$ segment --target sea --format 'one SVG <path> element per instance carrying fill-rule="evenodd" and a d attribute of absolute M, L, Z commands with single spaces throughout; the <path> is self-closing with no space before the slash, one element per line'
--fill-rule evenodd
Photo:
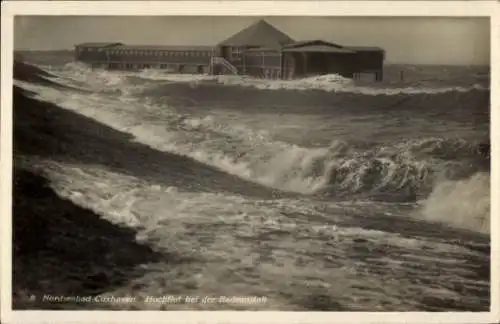
<path fill-rule="evenodd" d="M 32 156 L 18 157 L 24 167 L 47 175 L 56 194 L 93 211 L 112 223 L 136 230 L 135 240 L 165 254 L 174 252 L 192 261 L 178 264 L 166 260 L 139 265 L 145 274 L 102 294 L 102 298 L 136 297 L 136 303 L 107 303 L 106 307 L 116 309 L 186 310 L 389 311 L 488 311 L 490 304 L 490 167 L 489 158 L 479 153 L 479 146 L 489 142 L 489 67 L 387 65 L 384 82 L 374 82 L 369 75 L 355 81 L 331 74 L 295 80 L 265 80 L 239 76 L 167 74 L 160 70 L 116 71 L 93 69 L 58 52 L 25 52 L 24 61 L 46 72 L 47 84 L 14 80 L 14 84 L 29 91 L 38 100 L 49 102 L 131 136 L 131 141 L 196 162 L 191 168 L 175 159 L 166 159 L 158 165 L 148 165 L 139 154 L 122 155 L 144 169 L 153 168 L 162 172 L 157 178 L 141 177 L 140 173 L 122 173 L 99 164 L 98 155 L 93 163 L 66 163 L 49 158 Z M 160 302 L 166 296 L 198 296 L 199 302 Z"/>

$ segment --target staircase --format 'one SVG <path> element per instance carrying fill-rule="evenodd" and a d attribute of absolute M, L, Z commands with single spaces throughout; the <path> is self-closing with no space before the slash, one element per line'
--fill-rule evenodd
<path fill-rule="evenodd" d="M 214 68 L 216 66 L 222 66 L 224 69 L 232 74 L 236 75 L 239 73 L 238 72 L 237 68 L 226 59 L 222 57 L 215 56 L 211 58 L 210 67 L 213 74 Z"/>

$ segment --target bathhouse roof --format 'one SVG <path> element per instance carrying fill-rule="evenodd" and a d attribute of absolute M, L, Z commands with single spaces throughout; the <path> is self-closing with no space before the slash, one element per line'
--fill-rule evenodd
<path fill-rule="evenodd" d="M 100 47 L 100 48 L 116 46 L 123 45 L 122 43 L 114 42 L 88 42 L 84 43 L 78 44 L 75 46 L 86 47 Z"/>
<path fill-rule="evenodd" d="M 333 43 L 321 40 L 304 40 L 306 41 L 301 41 L 293 43 L 287 45 L 283 47 L 283 52 L 318 52 L 339 53 L 355 53 L 355 51 L 349 48 Z"/>
<path fill-rule="evenodd" d="M 355 53 L 357 52 L 348 48 L 340 48 L 324 45 L 308 45 L 306 46 L 299 47 L 293 48 L 287 48 L 283 49 L 283 52 L 317 52 L 336 53 Z"/>
<path fill-rule="evenodd" d="M 156 51 L 154 50 L 165 51 L 187 51 L 208 50 L 212 50 L 215 48 L 212 46 L 198 46 L 178 45 L 121 45 L 116 47 L 116 49 L 121 50 L 151 50 Z"/>
<path fill-rule="evenodd" d="M 383 48 L 378 47 L 366 46 L 346 46 L 322 40 L 304 40 L 285 45 L 283 48 L 283 52 L 318 52 L 341 53 L 356 53 L 366 51 L 372 52 L 375 51 L 380 52 L 384 52 Z"/>
<path fill-rule="evenodd" d="M 312 40 L 304 40 L 291 43 L 284 46 L 286 48 L 296 48 L 317 45 L 326 46 L 334 48 L 343 48 L 344 46 L 334 43 L 325 41 L 323 40 L 316 39 Z"/>
<path fill-rule="evenodd" d="M 385 51 L 385 50 L 379 47 L 371 46 L 344 46 L 347 48 L 351 49 L 355 51 Z"/>
<path fill-rule="evenodd" d="M 255 23 L 247 27 L 220 43 L 218 45 L 231 46 L 246 46 L 279 47 L 293 42 L 293 39 L 267 22 L 263 20 L 260 20 Z"/>

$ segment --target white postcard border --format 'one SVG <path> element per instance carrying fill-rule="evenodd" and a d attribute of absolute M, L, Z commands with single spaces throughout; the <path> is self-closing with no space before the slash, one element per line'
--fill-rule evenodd
<path fill-rule="evenodd" d="M 205 311 L 201 312 L 109 311 L 72 311 L 11 311 L 11 247 L 12 141 L 13 19 L 15 15 L 116 15 L 224 16 L 365 16 L 434 17 L 491 17 L 491 140 L 492 162 L 496 162 L 500 154 L 500 133 L 498 129 L 500 121 L 500 4 L 494 1 L 216 1 L 31 1 L 2 2 L 1 95 L 1 162 L 0 169 L 1 175 L 0 188 L 2 197 L 0 204 L 2 218 L 1 235 L 1 288 L 2 320 L 6 323 L 186 323 L 400 323 L 492 323 L 498 321 L 500 312 L 499 306 L 500 296 L 499 272 L 500 248 L 500 203 L 495 197 L 500 197 L 500 172 L 498 163 L 492 164 L 491 173 L 491 312 L 450 312 L 440 313 L 408 312 L 378 313 L 370 312 L 244 312 L 223 311 L 217 312 Z"/>

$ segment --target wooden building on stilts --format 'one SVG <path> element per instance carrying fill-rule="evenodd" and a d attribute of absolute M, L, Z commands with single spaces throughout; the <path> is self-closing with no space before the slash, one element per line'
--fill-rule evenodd
<path fill-rule="evenodd" d="M 159 69 L 175 73 L 206 74 L 232 74 L 274 79 L 290 79 L 329 74 L 336 74 L 349 78 L 356 78 L 363 73 L 372 73 L 378 81 L 382 80 L 385 51 L 379 47 L 356 46 L 345 46 L 322 40 L 295 41 L 289 36 L 263 20 L 260 20 L 214 46 L 163 46 L 125 45 L 121 43 L 86 43 L 75 46 L 75 58 L 94 67 L 125 70 Z"/>

